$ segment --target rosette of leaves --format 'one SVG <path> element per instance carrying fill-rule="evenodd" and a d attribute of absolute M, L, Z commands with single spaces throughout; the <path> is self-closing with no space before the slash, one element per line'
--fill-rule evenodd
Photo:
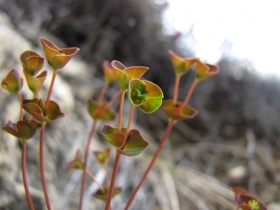
<path fill-rule="evenodd" d="M 267 208 L 263 202 L 258 199 L 253 195 L 249 192 L 244 189 L 244 188 L 236 186 L 237 187 L 232 187 L 233 192 L 235 193 L 235 197 L 236 203 L 239 209 L 246 210 L 267 210 Z"/>
<path fill-rule="evenodd" d="M 107 104 L 99 104 L 95 101 L 91 99 L 89 99 L 88 102 L 88 111 L 90 115 L 93 119 L 98 120 L 109 121 L 114 119 L 115 118 L 115 114 L 105 105 Z"/>
<path fill-rule="evenodd" d="M 163 100 L 161 107 L 164 112 L 168 117 L 169 118 L 175 120 L 185 120 L 190 118 L 194 118 L 198 113 L 198 111 L 191 107 L 187 105 L 183 105 L 185 104 L 182 102 L 177 102 L 174 106 L 173 101 L 174 100 L 169 99 L 167 100 Z"/>
<path fill-rule="evenodd" d="M 23 84 L 23 80 L 20 76 L 17 70 L 15 69 L 13 69 L 9 71 L 9 72 L 3 80 L 2 79 L 1 86 L 2 88 L 13 94 L 18 94 L 19 92 L 22 88 Z"/>
<path fill-rule="evenodd" d="M 65 168 L 70 169 L 83 169 L 84 167 L 84 162 L 82 161 L 80 149 L 79 151 L 78 149 L 73 160 L 65 165 Z"/>
<path fill-rule="evenodd" d="M 107 148 L 102 151 L 94 151 L 93 154 L 98 162 L 102 165 L 106 165 L 109 159 L 110 155 L 110 150 L 111 152 L 110 148 Z"/>
<path fill-rule="evenodd" d="M 208 78 L 218 73 L 219 71 L 219 70 L 218 66 L 210 64 L 208 64 L 201 62 L 198 58 L 196 62 L 195 73 L 195 79 L 198 81 L 200 81 Z"/>
<path fill-rule="evenodd" d="M 105 201 L 106 201 L 107 197 L 109 191 L 108 188 L 104 188 L 104 190 L 100 189 L 95 193 L 91 195 L 98 199 Z M 121 193 L 122 189 L 121 187 L 115 187 L 113 191 L 113 193 L 112 197 L 116 196 L 116 195 Z"/>
<path fill-rule="evenodd" d="M 140 66 L 135 66 L 127 67 L 120 62 L 115 60 L 111 62 L 111 64 L 114 70 L 116 77 L 116 79 L 120 87 L 121 91 L 125 92 L 126 91 L 128 90 L 130 80 L 134 79 L 138 79 L 142 77 L 145 72 L 149 69 L 148 67 Z"/>
<path fill-rule="evenodd" d="M 27 121 L 29 120 L 21 121 L 21 120 L 16 123 L 12 123 L 10 120 L 5 126 L 2 127 L 3 130 L 16 137 L 23 143 L 21 144 L 25 144 L 27 140 L 33 137 L 37 129 L 41 127 L 41 124 L 34 120 Z"/>
<path fill-rule="evenodd" d="M 169 52 L 173 66 L 173 68 L 176 74 L 177 75 L 181 76 L 189 71 L 195 62 L 196 62 L 197 58 L 182 58 L 177 55 L 172 51 L 169 51 Z"/>
<path fill-rule="evenodd" d="M 30 99 L 24 99 L 22 103 L 22 108 L 40 122 L 43 123 L 45 123 L 53 121 L 58 119 L 64 116 L 64 113 L 62 113 L 59 106 L 56 102 L 52 101 L 49 101 L 49 104 L 47 109 L 46 110 L 45 103 L 40 99 L 35 98 L 35 99 L 28 100 Z"/>
<path fill-rule="evenodd" d="M 52 68 L 52 69 L 56 71 L 62 68 L 79 52 L 79 48 L 74 47 L 68 48 L 59 48 L 52 42 L 44 38 L 40 38 L 41 43 L 48 62 L 48 63 Z"/>
<path fill-rule="evenodd" d="M 129 100 L 133 106 L 139 107 L 140 110 L 144 112 L 149 114 L 157 110 L 160 106 L 162 102 L 163 95 L 162 91 L 158 86 L 151 82 L 146 80 L 134 79 L 132 79 L 129 83 L 129 87 L 128 96 Z"/>
<path fill-rule="evenodd" d="M 126 128 L 122 128 L 119 132 L 118 128 L 114 128 L 108 125 L 105 125 L 102 130 L 102 133 L 106 140 L 112 145 L 122 154 L 128 156 L 135 156 L 139 154 L 145 150 L 149 145 L 149 143 L 143 138 L 138 130 L 134 129 L 133 129 L 128 132 L 127 133 Z"/>

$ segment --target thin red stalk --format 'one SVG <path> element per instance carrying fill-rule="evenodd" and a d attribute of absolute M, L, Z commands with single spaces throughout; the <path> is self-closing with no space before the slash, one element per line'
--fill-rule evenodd
<path fill-rule="evenodd" d="M 142 185 L 151 169 L 153 166 L 160 152 L 163 147 L 165 142 L 169 135 L 175 123 L 172 119 L 168 124 L 166 128 L 165 132 L 161 140 L 156 152 L 153 157 L 149 165 L 141 179 L 137 186 L 134 190 L 129 199 L 126 205 L 125 210 L 128 210 L 134 199 L 138 191 Z"/>
<path fill-rule="evenodd" d="M 129 115 L 129 119 L 127 125 L 126 134 L 128 134 L 132 120 L 133 116 L 134 110 L 135 107 L 132 105 L 131 104 L 130 114 Z"/>
<path fill-rule="evenodd" d="M 107 108 L 111 106 L 116 100 L 117 98 L 118 100 L 119 95 L 120 97 L 121 91 L 119 91 L 119 92 L 114 95 L 114 96 L 106 105 Z"/>
<path fill-rule="evenodd" d="M 53 73 L 51 82 L 47 97 L 45 104 L 45 110 L 49 109 L 48 108 L 49 103 L 51 96 L 55 80 L 57 74 L 57 70 L 54 70 Z"/>
<path fill-rule="evenodd" d="M 197 80 L 194 80 L 186 97 L 183 103 L 183 106 L 186 106 L 189 101 L 191 96 L 193 93 L 195 88 L 198 83 Z"/>
<path fill-rule="evenodd" d="M 23 143 L 22 144 L 22 173 L 23 181 L 26 197 L 29 207 L 31 210 L 35 210 L 31 197 L 29 189 L 27 176 L 26 169 L 26 154 L 27 146 L 25 142 Z M 18 95 L 18 96 L 20 104 L 20 120 L 23 120 L 23 115 L 22 102 L 22 98 L 19 92 Z"/>
<path fill-rule="evenodd" d="M 113 172 L 110 185 L 109 191 L 107 197 L 106 203 L 105 210 L 109 210 L 110 208 L 110 206 L 114 190 L 115 182 L 117 174 L 120 161 L 121 154 L 116 150 L 116 155 L 114 165 Z"/>
<path fill-rule="evenodd" d="M 84 167 L 82 176 L 80 192 L 80 199 L 79 206 L 79 210 L 82 210 L 83 201 L 84 189 L 86 174 L 87 168 L 88 156 L 91 142 L 95 129 L 97 121 L 98 120 L 94 120 L 92 126 L 92 127 L 89 134 L 86 147 L 85 151 L 84 162 Z"/>
<path fill-rule="evenodd" d="M 23 115 L 22 102 L 22 98 L 20 94 L 21 93 L 18 93 L 18 97 L 20 104 L 20 120 L 23 120 Z"/>
<path fill-rule="evenodd" d="M 98 182 L 94 176 L 90 171 L 86 170 L 86 173 L 89 177 L 90 175 L 90 177 L 98 186 L 101 191 L 105 192 L 105 191 L 102 185 Z"/>
<path fill-rule="evenodd" d="M 108 83 L 104 83 L 103 87 L 98 98 L 97 103 L 98 104 L 100 104 L 102 101 L 108 86 Z"/>
<path fill-rule="evenodd" d="M 44 194 L 47 207 L 48 210 L 51 210 L 51 207 L 49 198 L 47 189 L 45 176 L 44 169 L 44 141 L 45 129 L 45 125 L 44 123 L 40 132 L 40 138 L 39 155 L 40 168 L 41 182 Z"/>
<path fill-rule="evenodd" d="M 110 181 L 109 176 L 108 169 L 106 165 L 103 166 L 105 171 L 106 177 L 106 185 L 109 190 L 110 185 Z"/>
<path fill-rule="evenodd" d="M 174 95 L 173 100 L 173 104 L 175 105 L 177 103 L 178 93 L 180 78 L 181 76 L 176 74 L 175 82 L 174 86 L 174 90 L 173 97 Z"/>
<path fill-rule="evenodd" d="M 124 91 L 121 91 L 121 95 L 120 104 L 119 110 L 118 123 L 118 130 L 121 131 L 122 123 L 123 106 L 124 103 L 125 93 Z"/>
<path fill-rule="evenodd" d="M 35 210 L 31 197 L 28 185 L 28 183 L 26 171 L 26 150 L 27 146 L 26 143 L 23 143 L 22 146 L 22 174 L 24 187 L 25 189 L 26 197 L 29 207 L 31 210 Z"/>
<path fill-rule="evenodd" d="M 44 143 L 45 129 L 45 125 L 44 123 L 40 132 L 40 150 L 39 154 L 40 168 L 41 181 L 45 198 L 46 203 L 48 210 L 51 210 L 51 207 L 50 202 L 46 185 L 46 183 L 44 171 Z M 55 80 L 57 72 L 54 69 L 51 82 L 46 101 L 45 102 L 45 113 L 48 108 L 49 103 Z"/>

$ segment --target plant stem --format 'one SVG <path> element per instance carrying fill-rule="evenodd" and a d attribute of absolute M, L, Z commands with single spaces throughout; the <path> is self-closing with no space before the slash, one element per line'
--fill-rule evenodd
<path fill-rule="evenodd" d="M 106 105 L 107 108 L 111 106 L 119 96 L 121 93 L 121 91 L 120 91 L 116 93 L 113 97 Z"/>
<path fill-rule="evenodd" d="M 174 95 L 173 100 L 173 105 L 176 105 L 178 96 L 178 92 L 180 79 L 181 76 L 176 74 L 175 82 L 174 86 L 174 90 L 173 97 Z"/>
<path fill-rule="evenodd" d="M 26 153 L 27 147 L 26 143 L 22 143 L 22 173 L 23 181 L 26 197 L 29 207 L 31 210 L 35 210 L 31 197 L 29 189 L 27 176 L 26 169 Z M 20 120 L 23 120 L 23 115 L 22 102 L 22 98 L 19 92 L 18 95 L 18 96 L 20 104 Z"/>
<path fill-rule="evenodd" d="M 186 106 L 189 101 L 192 94 L 195 88 L 198 83 L 199 82 L 195 79 L 192 84 L 188 93 L 183 103 L 183 106 Z"/>
<path fill-rule="evenodd" d="M 125 210 L 128 210 L 134 199 L 138 191 L 142 185 L 151 169 L 153 166 L 160 152 L 163 147 L 165 142 L 169 135 L 172 129 L 175 122 L 174 120 L 170 120 L 167 126 L 164 134 L 161 140 L 156 152 L 153 157 L 149 165 L 141 179 L 137 186 L 134 190 L 129 199 L 126 205 Z"/>
<path fill-rule="evenodd" d="M 127 125 L 126 132 L 126 136 L 128 134 L 132 120 L 134 111 L 134 107 L 135 108 L 132 104 L 131 106 L 129 118 Z"/>
<path fill-rule="evenodd" d="M 51 210 L 51 207 L 49 198 L 47 189 L 45 176 L 44 171 L 44 142 L 45 128 L 45 124 L 43 124 L 40 133 L 40 141 L 39 156 L 40 168 L 41 182 L 44 194 L 47 207 L 48 210 Z"/>
<path fill-rule="evenodd" d="M 88 157 L 91 141 L 92 138 L 96 127 L 97 120 L 94 119 L 93 122 L 92 127 L 89 134 L 87 141 L 86 150 L 85 148 L 84 165 L 83 172 L 82 176 L 80 192 L 80 199 L 79 206 L 79 210 L 82 210 L 83 201 L 84 189 L 86 175 L 87 167 Z"/>
<path fill-rule="evenodd" d="M 26 150 L 27 146 L 26 143 L 23 143 L 22 146 L 22 172 L 23 182 L 25 190 L 26 197 L 29 207 L 31 210 L 35 210 L 31 197 L 28 185 L 28 183 L 26 171 Z"/>
<path fill-rule="evenodd" d="M 108 83 L 104 83 L 103 87 L 98 98 L 97 103 L 98 104 L 100 104 L 102 101 L 108 86 Z"/>
<path fill-rule="evenodd" d="M 23 115 L 22 102 L 22 98 L 20 94 L 21 93 L 16 94 L 18 95 L 18 97 L 20 104 L 20 120 L 23 120 Z"/>
<path fill-rule="evenodd" d="M 121 91 L 121 95 L 120 104 L 119 110 L 118 123 L 118 130 L 121 131 L 122 123 L 123 106 L 124 103 L 125 93 L 124 91 Z"/>
<path fill-rule="evenodd" d="M 86 174 L 91 177 L 91 178 L 98 186 L 101 191 L 105 192 L 104 188 L 103 187 L 96 179 L 92 173 L 88 170 L 86 170 Z"/>
<path fill-rule="evenodd" d="M 106 185 L 109 190 L 110 184 L 110 180 L 108 170 L 107 165 L 104 165 L 103 167 L 105 171 L 106 175 Z"/>
<path fill-rule="evenodd" d="M 55 80 L 57 74 L 57 70 L 54 70 L 53 73 L 51 82 L 47 97 L 46 101 L 45 102 L 45 113 L 48 108 L 49 103 L 51 96 Z"/>
<path fill-rule="evenodd" d="M 109 191 L 107 196 L 105 210 L 109 210 L 110 208 L 111 200 L 113 195 L 115 183 L 116 177 L 117 174 L 120 161 L 121 154 L 120 154 L 117 149 L 116 151 L 116 155 L 114 164 L 113 173 L 111 179 L 111 181 Z"/>

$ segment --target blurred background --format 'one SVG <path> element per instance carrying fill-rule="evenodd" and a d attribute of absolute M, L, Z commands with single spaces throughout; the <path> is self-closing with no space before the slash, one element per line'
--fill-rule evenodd
<path fill-rule="evenodd" d="M 118 60 L 128 66 L 141 65 L 151 67 L 144 76 L 161 87 L 167 100 L 172 97 L 174 76 L 168 50 L 172 50 L 182 57 L 197 56 L 203 61 L 219 65 L 220 70 L 219 74 L 199 84 L 189 103 L 200 112 L 195 119 L 177 123 L 154 169 L 139 192 L 131 209 L 180 209 L 201 210 L 234 209 L 234 197 L 229 187 L 237 185 L 244 187 L 265 202 L 271 210 L 280 208 L 280 159 L 279 155 L 280 141 L 279 114 L 280 108 L 280 92 L 278 68 L 276 63 L 280 48 L 278 38 L 280 17 L 277 13 L 279 7 L 276 0 L 258 1 L 243 0 L 227 1 L 217 0 L 199 1 L 179 0 L 53 0 L 1 0 L 0 5 L 0 55 L 0 79 L 2 80 L 11 68 L 21 69 L 18 56 L 25 50 L 32 49 L 43 55 L 38 37 L 48 38 L 59 46 L 79 47 L 81 50 L 76 59 L 60 71 L 53 97 L 60 105 L 67 116 L 48 126 L 46 138 L 46 174 L 51 200 L 55 209 L 77 209 L 79 191 L 80 171 L 66 171 L 63 166 L 70 161 L 78 148 L 84 149 L 84 144 L 91 125 L 91 120 L 86 111 L 86 102 L 88 98 L 96 98 L 103 85 L 102 64 L 104 60 Z M 136 112 L 133 126 L 140 129 L 151 145 L 147 152 L 139 157 L 122 159 L 117 182 L 123 189 L 123 193 L 115 198 L 112 205 L 114 209 L 122 209 L 134 187 L 141 177 L 164 131 L 167 121 L 162 111 L 159 110 L 150 115 Z M 20 146 L 19 141 L 0 130 L 0 209 L 28 209 L 21 183 Z M 45 209 L 38 172 L 38 136 L 28 141 L 28 177 L 37 209 Z M 17 99 L 1 90 L 0 99 L 1 126 L 5 125 L 9 119 L 17 120 Z M 91 196 L 97 187 L 88 180 L 85 200 L 86 204 L 85 209 L 102 209 L 104 204 Z M 191 70 L 181 79 L 179 100 L 184 100 L 195 74 Z M 104 172 L 91 156 L 90 169 L 101 182 L 104 178 Z M 101 136 L 100 132 L 96 132 L 92 150 L 102 149 L 108 145 Z M 106 95 L 106 101 L 118 91 L 117 84 L 112 84 Z M 23 95 L 28 97 L 28 91 L 24 90 Z M 101 122 L 97 130 L 103 128 Z M 116 125 L 116 121 L 109 124 Z"/>

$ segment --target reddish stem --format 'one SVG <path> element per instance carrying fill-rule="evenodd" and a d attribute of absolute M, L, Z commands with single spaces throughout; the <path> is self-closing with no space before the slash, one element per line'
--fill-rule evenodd
<path fill-rule="evenodd" d="M 111 106 L 116 100 L 117 98 L 118 100 L 119 95 L 120 97 L 121 91 L 119 91 L 119 92 L 114 95 L 114 96 L 106 105 L 107 108 Z"/>
<path fill-rule="evenodd" d="M 105 165 L 103 166 L 105 171 L 106 177 L 106 185 L 109 190 L 110 184 L 110 180 L 107 166 Z"/>
<path fill-rule="evenodd" d="M 102 101 L 108 86 L 108 83 L 105 83 L 103 86 L 103 87 L 98 98 L 97 103 L 98 104 L 100 104 Z"/>
<path fill-rule="evenodd" d="M 51 82 L 47 97 L 45 104 L 45 113 L 48 108 L 49 103 L 51 96 L 55 80 L 57 74 L 57 70 L 54 70 L 53 73 Z"/>
<path fill-rule="evenodd" d="M 46 203 L 48 210 L 51 210 L 51 207 L 49 198 L 47 189 L 45 176 L 44 169 L 44 141 L 45 129 L 45 125 L 44 123 L 40 132 L 40 138 L 39 155 L 40 168 L 41 182 L 45 198 Z"/>
<path fill-rule="evenodd" d="M 82 210 L 83 201 L 84 189 L 86 175 L 87 167 L 88 157 L 91 141 L 92 138 L 94 133 L 97 121 L 98 120 L 94 120 L 92 126 L 91 130 L 89 134 L 86 147 L 85 151 L 84 162 L 84 166 L 83 171 L 82 178 L 81 182 L 80 195 L 79 210 Z"/>
<path fill-rule="evenodd" d="M 18 95 L 18 97 L 20 104 L 20 120 L 23 120 L 23 115 L 22 102 L 22 98 L 20 94 L 21 93 L 16 94 Z"/>
<path fill-rule="evenodd" d="M 27 146 L 24 142 L 22 145 L 22 174 L 24 187 L 25 189 L 26 197 L 29 207 L 31 210 L 35 210 L 31 197 L 28 185 L 28 183 L 26 169 L 26 150 Z"/>
<path fill-rule="evenodd" d="M 134 190 L 129 199 L 126 205 L 125 210 L 128 210 L 134 199 L 138 191 L 142 185 L 151 169 L 153 166 L 160 152 L 164 145 L 164 144 L 172 129 L 174 124 L 175 124 L 175 121 L 171 120 L 170 121 L 167 126 L 164 134 L 161 140 L 156 152 L 153 157 L 149 165 L 141 179 L 137 186 Z"/>
<path fill-rule="evenodd" d="M 186 106 L 189 101 L 191 96 L 193 93 L 195 88 L 198 83 L 198 81 L 196 80 L 194 80 L 186 97 L 183 103 L 183 106 Z"/>
<path fill-rule="evenodd" d="M 130 113 L 128 123 L 127 122 L 126 134 L 128 134 L 132 120 L 133 117 L 134 109 L 135 108 L 132 104 L 131 106 Z"/>
<path fill-rule="evenodd" d="M 121 131 L 122 123 L 123 106 L 124 103 L 125 93 L 124 91 L 121 91 L 121 95 L 120 104 L 119 110 L 118 123 L 118 130 Z"/>
<path fill-rule="evenodd" d="M 89 177 L 90 175 L 90 177 L 98 186 L 101 191 L 105 192 L 105 191 L 102 185 L 98 182 L 93 174 L 88 170 L 86 170 L 86 173 Z"/>
<path fill-rule="evenodd" d="M 110 208 L 111 200 L 113 195 L 115 183 L 116 178 L 117 174 L 120 161 L 121 154 L 120 154 L 117 149 L 116 151 L 116 155 L 114 164 L 113 173 L 111 179 L 111 181 L 109 191 L 107 197 L 106 203 L 105 210 L 109 210 Z"/>
<path fill-rule="evenodd" d="M 174 86 L 174 90 L 173 97 L 174 95 L 173 100 L 173 105 L 176 105 L 178 96 L 178 92 L 180 79 L 181 76 L 176 74 L 175 82 Z"/>

